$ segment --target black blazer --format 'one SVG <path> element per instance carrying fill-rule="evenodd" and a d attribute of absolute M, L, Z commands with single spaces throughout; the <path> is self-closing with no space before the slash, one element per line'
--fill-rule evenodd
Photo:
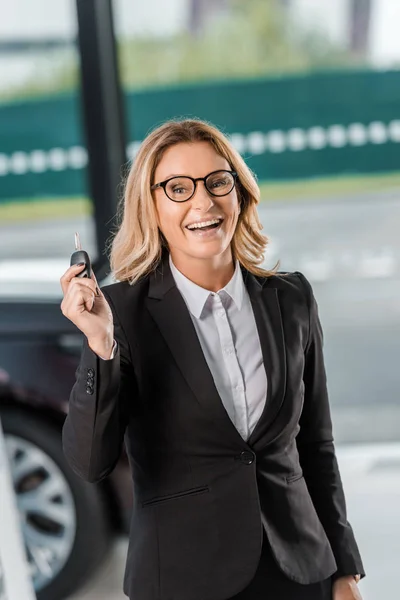
<path fill-rule="evenodd" d="M 186 600 L 223 599 L 239 593 L 252 579 L 258 567 L 264 527 L 277 562 L 288 578 L 306 585 L 334 575 L 365 573 L 346 511 L 345 500 L 334 448 L 322 348 L 323 338 L 316 304 L 310 284 L 301 273 L 281 273 L 263 280 L 243 270 L 245 284 L 251 298 L 268 380 L 266 406 L 249 440 L 245 443 L 226 413 L 203 354 L 189 312 L 169 269 L 168 260 L 164 260 L 156 271 L 133 286 L 124 281 L 102 288 L 113 312 L 115 337 L 119 346 L 114 360 L 102 361 L 89 349 L 86 338 L 70 399 L 69 412 L 63 430 L 64 452 L 73 470 L 88 482 L 99 481 L 111 472 L 119 458 L 124 435 L 134 483 L 134 503 L 124 586 L 125 593 L 136 600 Z"/>

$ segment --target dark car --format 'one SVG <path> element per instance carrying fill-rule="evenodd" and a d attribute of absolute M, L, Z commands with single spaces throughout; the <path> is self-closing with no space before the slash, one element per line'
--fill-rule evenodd
<path fill-rule="evenodd" d="M 68 398 L 74 382 L 82 344 L 82 335 L 69 320 L 62 315 L 59 301 L 34 299 L 13 301 L 0 298 L 0 411 L 25 543 L 35 589 L 39 600 L 61 600 L 78 588 L 101 563 L 111 545 L 110 541 L 115 532 L 127 532 L 132 502 L 132 489 L 127 458 L 123 455 L 112 475 L 99 484 L 89 484 L 78 478 L 67 464 L 62 451 L 61 430 L 68 407 Z"/>

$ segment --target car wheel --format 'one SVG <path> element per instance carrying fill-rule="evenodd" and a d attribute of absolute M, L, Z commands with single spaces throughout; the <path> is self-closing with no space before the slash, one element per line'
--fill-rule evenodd
<path fill-rule="evenodd" d="M 62 600 L 82 585 L 102 562 L 110 545 L 110 528 L 103 496 L 99 487 L 79 479 L 71 470 L 67 464 L 62 450 L 60 430 L 35 416 L 16 409 L 5 409 L 1 413 L 7 451 L 31 574 L 38 600 Z"/>

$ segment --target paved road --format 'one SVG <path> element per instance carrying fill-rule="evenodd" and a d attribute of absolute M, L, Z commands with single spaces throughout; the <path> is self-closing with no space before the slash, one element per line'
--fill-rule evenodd
<path fill-rule="evenodd" d="M 400 189 L 383 193 L 327 200 L 263 204 L 260 208 L 260 217 L 271 242 L 266 262 L 270 267 L 280 258 L 282 270 L 300 270 L 312 281 L 325 334 L 325 355 L 336 437 L 338 442 L 398 440 L 400 428 L 400 409 L 398 364 L 400 329 L 400 242 Z M 18 294 L 40 297 L 47 294 L 60 298 L 59 276 L 68 267 L 74 231 L 78 230 L 89 253 L 94 256 L 94 233 L 90 220 L 68 220 L 0 228 L 0 294 Z M 11 257 L 19 259 L 10 263 Z"/>
<path fill-rule="evenodd" d="M 400 274 L 400 238 L 398 234 L 400 223 L 400 190 L 380 194 L 331 199 L 323 201 L 291 202 L 261 205 L 259 212 L 265 233 L 271 238 L 271 252 L 267 263 L 271 265 L 277 258 L 281 259 L 283 268 L 290 270 L 303 270 L 315 281 L 323 281 L 339 278 L 350 279 L 386 279 Z"/>
<path fill-rule="evenodd" d="M 400 521 L 399 517 L 400 495 L 400 445 L 388 445 L 369 447 L 338 447 L 337 452 L 347 499 L 348 515 L 356 536 L 362 555 L 367 576 L 360 584 L 363 600 L 379 600 L 399 598 L 398 559 L 400 555 Z M 116 543 L 110 560 L 100 574 L 93 581 L 89 582 L 85 590 L 69 600 L 127 600 L 121 590 L 127 547 L 125 539 L 120 539 Z"/>
<path fill-rule="evenodd" d="M 339 275 L 347 277 L 389 277 L 400 272 L 400 239 L 398 232 L 400 221 L 400 189 L 374 194 L 307 201 L 286 201 L 262 204 L 259 210 L 265 233 L 271 238 L 272 242 L 268 258 L 269 265 L 277 258 L 281 258 L 283 268 L 290 270 L 305 270 L 315 280 L 324 280 Z M 33 221 L 26 224 L 0 224 L 0 261 L 7 259 L 68 259 L 73 249 L 74 231 L 79 231 L 84 244 L 93 259 L 95 255 L 95 233 L 91 219 L 82 217 L 59 220 Z"/>
<path fill-rule="evenodd" d="M 400 237 L 398 233 L 400 222 L 400 190 L 374 195 L 369 195 L 318 201 L 301 201 L 260 204 L 259 213 L 264 229 L 271 242 L 266 258 L 266 264 L 271 267 L 279 257 L 283 270 L 303 270 L 313 282 L 346 279 L 350 282 L 361 279 L 388 279 L 400 276 Z M 45 261 L 49 266 L 47 277 L 43 277 L 43 283 L 53 283 L 52 287 L 43 291 L 57 291 L 59 269 L 68 263 L 69 257 L 74 248 L 74 232 L 79 230 L 84 246 L 94 261 L 96 257 L 94 228 L 91 219 L 84 217 L 67 219 L 0 225 L 0 280 L 4 294 L 10 281 L 15 289 L 20 275 L 30 278 L 30 271 Z"/>

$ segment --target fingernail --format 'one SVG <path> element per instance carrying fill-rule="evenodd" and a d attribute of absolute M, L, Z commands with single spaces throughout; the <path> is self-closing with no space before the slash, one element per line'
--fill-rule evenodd
<path fill-rule="evenodd" d="M 82 266 L 86 263 L 81 262 L 83 263 L 77 263 L 76 266 Z"/>

